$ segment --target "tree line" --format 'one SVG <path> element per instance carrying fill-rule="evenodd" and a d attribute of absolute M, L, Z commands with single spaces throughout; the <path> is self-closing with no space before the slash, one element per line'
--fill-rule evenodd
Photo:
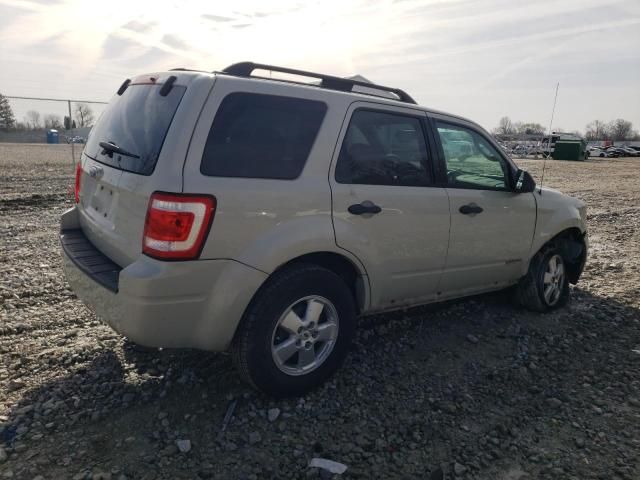
<path fill-rule="evenodd" d="M 7 131 L 18 131 L 46 129 L 67 129 L 89 127 L 93 126 L 95 118 L 94 114 L 90 106 L 85 103 L 75 103 L 72 114 L 73 118 L 50 113 L 42 115 L 39 111 L 33 110 L 27 111 L 22 121 L 17 121 L 10 104 L 6 97 L 0 94 L 0 130 Z"/>
<path fill-rule="evenodd" d="M 607 123 L 600 120 L 595 120 L 586 125 L 585 138 L 588 140 L 606 140 L 619 141 L 632 140 L 640 140 L 640 135 L 638 131 L 634 130 L 632 122 L 622 119 L 617 119 Z"/>
<path fill-rule="evenodd" d="M 586 125 L 584 135 L 579 131 L 566 132 L 585 138 L 590 141 L 601 140 L 624 141 L 629 141 L 640 140 L 640 134 L 635 129 L 634 131 L 632 122 L 622 119 L 617 119 L 607 123 L 600 120 L 594 120 Z M 536 123 L 512 122 L 510 118 L 506 116 L 500 119 L 498 125 L 493 131 L 494 134 L 501 135 L 545 135 L 546 129 L 540 124 Z M 561 128 L 556 128 L 555 131 L 565 131 Z"/>

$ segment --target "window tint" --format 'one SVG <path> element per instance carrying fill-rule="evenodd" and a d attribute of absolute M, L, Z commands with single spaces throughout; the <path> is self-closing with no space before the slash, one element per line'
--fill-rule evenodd
<path fill-rule="evenodd" d="M 301 173 L 326 112 L 326 105 L 321 102 L 285 97 L 244 93 L 234 93 L 227 96 L 222 102 L 215 117 L 207 139 L 201 165 L 201 173 L 211 176 L 285 179 L 296 179 Z"/>
<path fill-rule="evenodd" d="M 384 185 L 421 186 L 429 183 L 427 149 L 421 123 L 417 118 L 401 115 L 362 110 L 357 110 L 352 117 L 342 145 L 336 168 L 335 178 L 338 183 Z"/>
<path fill-rule="evenodd" d="M 165 97 L 159 94 L 161 85 L 130 85 L 121 96 L 114 97 L 91 132 L 84 152 L 93 159 L 116 168 L 144 175 L 150 175 L 154 169 L 169 127 L 186 88 L 182 86 L 174 86 Z M 99 146 L 99 142 L 112 142 L 140 158 L 136 158 L 114 153 L 110 156 Z"/>
<path fill-rule="evenodd" d="M 484 137 L 472 130 L 464 127 L 438 122 L 437 127 L 445 157 L 447 169 L 448 185 L 471 188 L 508 190 L 508 167 L 497 151 Z"/>

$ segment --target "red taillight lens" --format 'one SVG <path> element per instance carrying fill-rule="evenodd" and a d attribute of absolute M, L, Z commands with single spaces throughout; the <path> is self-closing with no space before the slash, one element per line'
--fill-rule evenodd
<path fill-rule="evenodd" d="M 81 162 L 78 162 L 78 163 L 76 167 L 75 178 L 75 182 L 74 193 L 75 203 L 79 203 L 79 198 L 81 185 L 81 181 L 82 169 Z"/>
<path fill-rule="evenodd" d="M 197 258 L 200 254 L 205 240 L 210 228 L 216 207 L 216 200 L 214 196 L 202 195 L 176 194 L 157 192 L 151 195 L 147 212 L 143 237 L 143 253 L 152 257 L 160 259 L 177 259 L 184 260 Z"/>

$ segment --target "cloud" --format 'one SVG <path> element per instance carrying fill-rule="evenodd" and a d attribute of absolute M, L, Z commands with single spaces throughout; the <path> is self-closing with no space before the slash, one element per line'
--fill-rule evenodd
<path fill-rule="evenodd" d="M 0 35 L 4 31 L 11 29 L 12 25 L 11 21 L 3 21 L 3 19 L 15 19 L 23 17 L 32 11 L 30 8 L 22 6 L 15 5 L 4 5 L 0 4 Z"/>
<path fill-rule="evenodd" d="M 234 18 L 216 15 L 206 14 L 204 14 L 200 16 L 202 18 L 210 21 L 219 23 L 222 22 L 222 23 L 232 21 L 234 20 Z"/>
<path fill-rule="evenodd" d="M 195 0 L 186 0 L 179 5 L 172 2 L 155 2 L 152 9 L 146 3 L 122 0 L 97 3 L 80 0 L 41 1 L 0 0 L 0 44 L 12 46 L 1 51 L 0 88 L 17 93 L 66 93 L 101 99 L 111 94 L 123 79 L 138 72 L 180 66 L 210 70 L 245 59 L 343 75 L 359 73 L 376 82 L 402 88 L 426 105 L 470 117 L 491 128 L 503 114 L 527 121 L 545 122 L 548 92 L 560 81 L 560 115 L 566 128 L 582 128 L 585 116 L 612 118 L 622 116 L 640 124 L 640 50 L 640 2 L 636 0 L 542 0 L 446 0 L 321 0 L 237 0 L 228 5 Z M 45 76 L 58 79 L 54 84 L 37 80 Z"/>
<path fill-rule="evenodd" d="M 126 23 L 122 28 L 130 30 L 137 32 L 142 32 L 140 33 L 149 32 L 156 24 L 157 26 L 156 22 L 149 22 L 145 23 L 135 20 L 133 20 Z"/>
<path fill-rule="evenodd" d="M 60 32 L 37 41 L 32 44 L 23 46 L 23 55 L 28 57 L 42 55 L 44 51 L 48 55 L 54 56 L 57 55 L 63 56 L 68 53 L 68 47 L 67 32 Z"/>
<path fill-rule="evenodd" d="M 129 55 L 134 51 L 140 48 L 138 43 L 132 40 L 113 33 L 106 38 L 102 46 L 102 55 L 101 59 L 106 60 L 110 60 L 118 58 L 123 58 Z"/>
<path fill-rule="evenodd" d="M 161 41 L 165 44 L 173 48 L 178 49 L 187 49 L 188 45 L 182 40 L 176 36 L 171 34 L 167 34 L 162 37 Z"/>
<path fill-rule="evenodd" d="M 152 47 L 144 50 L 137 55 L 125 60 L 125 63 L 132 69 L 131 74 L 144 72 L 146 70 L 150 70 L 154 71 L 161 70 L 168 70 L 175 67 L 176 63 L 174 55 L 156 47 Z"/>

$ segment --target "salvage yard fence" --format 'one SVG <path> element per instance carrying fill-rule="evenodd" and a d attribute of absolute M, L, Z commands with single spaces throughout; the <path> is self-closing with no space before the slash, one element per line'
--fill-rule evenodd
<path fill-rule="evenodd" d="M 0 131 L 0 142 L 21 143 L 57 143 L 70 145 L 70 157 L 71 165 L 75 167 L 76 160 L 83 148 L 91 128 L 102 112 L 108 102 L 103 101 L 4 95 L 8 101 L 15 121 L 12 127 Z"/>

